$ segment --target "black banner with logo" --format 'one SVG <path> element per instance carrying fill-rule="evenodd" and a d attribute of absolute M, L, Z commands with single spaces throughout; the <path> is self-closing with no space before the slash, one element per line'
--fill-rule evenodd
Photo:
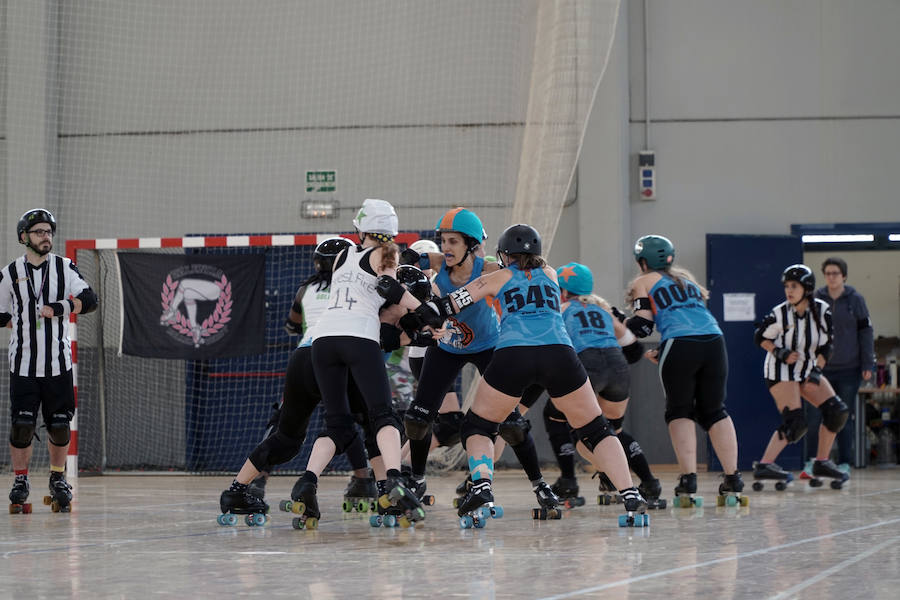
<path fill-rule="evenodd" d="M 264 256 L 260 254 L 236 255 L 170 255 L 135 253 L 120 253 L 119 258 L 124 310 L 124 324 L 122 336 L 122 350 L 124 354 L 154 358 L 193 359 L 226 358 L 263 353 L 265 346 Z"/>

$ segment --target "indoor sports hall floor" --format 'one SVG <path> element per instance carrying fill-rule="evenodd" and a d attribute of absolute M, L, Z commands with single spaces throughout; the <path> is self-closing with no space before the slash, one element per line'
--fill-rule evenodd
<path fill-rule="evenodd" d="M 438 496 L 421 530 L 371 528 L 367 516 L 343 514 L 341 504 L 346 477 L 324 477 L 319 486 L 324 511 L 318 531 L 296 531 L 290 525 L 291 515 L 277 510 L 277 501 L 288 496 L 294 477 L 276 477 L 270 481 L 267 498 L 273 506 L 271 523 L 262 528 L 217 526 L 219 492 L 230 483 L 231 477 L 129 476 L 82 477 L 78 480 L 72 514 L 53 513 L 41 503 L 44 478 L 33 477 L 33 515 L 4 515 L 0 529 L 0 598 L 192 598 L 285 597 L 324 600 L 332 598 L 718 598 L 897 599 L 900 595 L 900 470 L 856 469 L 849 487 L 841 492 L 794 482 L 787 492 L 750 492 L 749 508 L 716 508 L 717 474 L 700 474 L 704 508 L 652 510 L 650 528 L 618 528 L 619 506 L 597 506 L 595 480 L 579 478 L 588 505 L 568 511 L 560 521 L 532 521 L 533 494 L 520 471 L 499 472 L 494 491 L 506 514 L 483 529 L 460 530 L 451 501 L 461 472 L 429 479 L 429 491 Z M 666 490 L 674 487 L 675 473 L 660 473 Z"/>

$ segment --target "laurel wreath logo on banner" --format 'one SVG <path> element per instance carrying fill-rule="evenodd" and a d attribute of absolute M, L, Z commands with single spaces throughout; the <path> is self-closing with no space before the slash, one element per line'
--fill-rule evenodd
<path fill-rule="evenodd" d="M 230 321 L 233 303 L 231 283 L 224 274 L 217 280 L 195 279 L 181 279 L 177 281 L 169 274 L 163 284 L 161 292 L 162 315 L 160 319 L 160 325 L 168 326 L 175 338 L 184 343 L 193 344 L 195 348 L 203 344 L 211 342 L 222 333 Z M 197 303 L 216 300 L 215 308 L 206 318 L 198 322 Z M 179 309 L 183 303 L 186 311 Z"/>

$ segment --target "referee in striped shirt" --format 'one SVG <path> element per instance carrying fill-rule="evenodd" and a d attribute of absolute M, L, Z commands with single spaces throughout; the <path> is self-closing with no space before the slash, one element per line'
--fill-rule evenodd
<path fill-rule="evenodd" d="M 70 435 L 69 425 L 75 410 L 72 369 L 72 357 L 68 326 L 69 314 L 85 314 L 96 310 L 99 300 L 70 259 L 51 253 L 57 226 L 54 216 L 45 209 L 37 208 L 25 212 L 17 223 L 17 240 L 26 247 L 24 255 L 11 262 L 0 271 L 0 325 L 11 328 L 9 347 L 11 429 L 9 438 L 15 481 L 10 496 L 11 507 L 24 506 L 29 492 L 28 471 L 39 408 L 47 431 L 50 461 L 50 491 L 54 511 L 68 512 L 72 495 L 64 474 Z"/>

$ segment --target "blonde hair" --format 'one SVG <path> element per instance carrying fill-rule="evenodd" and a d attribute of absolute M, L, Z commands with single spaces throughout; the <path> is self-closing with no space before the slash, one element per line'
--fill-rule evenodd
<path fill-rule="evenodd" d="M 596 305 L 611 313 L 611 305 L 603 298 L 598 295 L 591 293 L 593 294 L 574 296 L 570 296 L 569 299 L 574 299 L 585 304 L 591 304 Z"/>

